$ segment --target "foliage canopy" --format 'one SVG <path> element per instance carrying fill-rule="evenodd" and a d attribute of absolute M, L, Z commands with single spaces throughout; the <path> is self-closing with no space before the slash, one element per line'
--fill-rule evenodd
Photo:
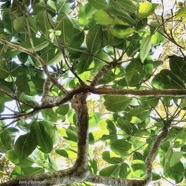
<path fill-rule="evenodd" d="M 73 0 L 1 0 L 0 37 L 0 155 L 1 177 L 2 185 L 13 185 L 24 181 L 47 185 L 62 184 L 74 184 L 90 185 L 94 183 L 101 183 L 107 185 L 145 185 L 151 181 L 162 183 L 164 179 L 177 184 L 184 183 L 186 174 L 186 130 L 185 126 L 186 116 L 186 38 L 184 33 L 186 17 L 186 5 L 180 1 L 174 4 L 170 11 L 167 11 L 164 4 L 137 0 L 89 0 L 85 1 Z M 162 55 L 156 56 L 157 51 L 163 49 Z M 94 95 L 99 95 L 98 101 Z M 100 147 L 97 142 L 102 142 Z M 70 168 L 62 170 L 69 166 Z"/>

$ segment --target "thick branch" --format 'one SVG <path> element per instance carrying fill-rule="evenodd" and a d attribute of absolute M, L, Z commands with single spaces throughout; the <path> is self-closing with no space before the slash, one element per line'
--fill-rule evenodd
<path fill-rule="evenodd" d="M 92 174 L 90 174 L 90 175 L 87 179 L 87 181 L 89 181 L 93 183 L 97 183 L 102 184 L 109 186 L 142 186 L 146 185 L 146 180 L 134 180 L 136 179 L 132 180 L 133 179 L 129 180 L 127 179 L 117 178 L 105 177 Z"/>
<path fill-rule="evenodd" d="M 87 170 L 88 168 L 88 145 L 89 141 L 88 122 L 89 121 L 88 114 L 88 110 L 86 101 L 86 97 L 87 97 L 86 93 L 81 93 L 73 96 L 72 101 L 71 99 L 72 106 L 74 109 L 76 113 L 77 123 L 78 144 L 78 150 L 77 159 L 75 163 L 74 168 L 77 168 L 77 170 L 82 171 Z"/>
<path fill-rule="evenodd" d="M 126 95 L 143 96 L 186 96 L 186 89 L 168 89 L 162 90 L 158 89 L 148 90 L 139 90 L 121 89 L 103 88 L 99 88 L 87 87 L 88 90 L 92 93 L 96 94 L 113 95 Z"/>
<path fill-rule="evenodd" d="M 152 173 L 152 164 L 157 154 L 159 148 L 162 142 L 166 137 L 168 134 L 168 128 L 167 126 L 163 126 L 165 127 L 163 128 L 161 133 L 158 135 L 153 144 L 149 153 L 148 154 L 147 158 L 146 159 L 146 178 L 147 182 L 150 182 L 151 181 Z"/>
<path fill-rule="evenodd" d="M 26 186 L 24 185 L 31 186 L 47 186 L 65 184 L 70 184 L 76 182 L 83 182 L 88 177 L 89 173 L 89 171 L 82 173 L 78 173 L 74 168 L 70 168 L 68 169 L 67 169 L 55 172 L 49 172 L 45 173 L 26 177 L 18 179 L 3 183 L 0 184 L 2 186 L 18 186 L 16 185 L 22 186 Z"/>

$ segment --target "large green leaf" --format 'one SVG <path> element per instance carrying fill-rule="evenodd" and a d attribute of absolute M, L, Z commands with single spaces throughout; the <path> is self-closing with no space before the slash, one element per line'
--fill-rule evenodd
<path fill-rule="evenodd" d="M 114 112 L 123 111 L 125 110 L 132 100 L 132 98 L 131 97 L 123 96 L 105 96 L 104 99 L 105 99 L 104 104 L 107 110 Z"/>
<path fill-rule="evenodd" d="M 86 27 L 90 28 L 95 21 L 94 22 L 93 15 L 96 10 L 88 3 L 86 4 L 80 8 L 78 16 L 78 20 L 80 25 Z"/>
<path fill-rule="evenodd" d="M 27 158 L 23 158 L 23 159 L 19 157 L 13 149 L 12 149 L 8 151 L 7 151 L 6 155 L 11 162 L 18 166 L 23 167 L 29 167 L 35 162 L 31 161 L 31 159 Z"/>
<path fill-rule="evenodd" d="M 0 139 L 2 143 L 2 148 L 6 150 L 12 149 L 11 148 L 11 137 L 7 129 L 3 129 L 5 130 L 1 131 L 0 135 Z"/>
<path fill-rule="evenodd" d="M 186 83 L 186 60 L 184 58 L 177 56 L 171 56 L 169 60 L 169 65 L 171 70 L 174 74 L 180 78 Z"/>
<path fill-rule="evenodd" d="M 170 159 L 169 166 L 172 167 L 179 163 L 179 162 L 182 157 L 182 152 L 179 152 L 173 151 L 173 153 Z"/>
<path fill-rule="evenodd" d="M 62 149 L 56 149 L 56 153 L 66 158 L 73 159 L 77 158 L 77 152 L 74 150 L 70 148 L 64 148 Z"/>
<path fill-rule="evenodd" d="M 164 69 L 159 72 L 161 73 L 159 73 L 153 78 L 152 83 L 153 87 L 157 88 L 158 89 L 184 89 L 185 87 L 185 85 L 182 80 L 175 75 L 169 70 L 168 69 Z"/>
<path fill-rule="evenodd" d="M 150 109 L 143 107 L 138 107 L 140 108 L 135 108 L 129 111 L 127 115 L 127 116 L 131 118 L 131 122 L 134 123 L 141 122 L 145 120 L 149 115 L 151 111 L 150 110 Z"/>
<path fill-rule="evenodd" d="M 64 104 L 66 105 L 61 105 L 57 108 L 56 112 L 61 115 L 66 115 L 68 112 L 69 108 L 69 104 Z"/>
<path fill-rule="evenodd" d="M 29 95 L 30 93 L 30 88 L 28 82 L 28 78 L 25 76 L 18 76 L 16 80 L 16 84 L 18 91 L 18 95 L 19 95 L 24 92 L 25 94 Z"/>
<path fill-rule="evenodd" d="M 123 139 L 117 139 L 119 140 L 115 140 L 112 144 L 111 142 L 111 146 L 110 146 L 113 151 L 117 154 L 121 156 L 125 156 L 127 154 L 128 150 L 130 150 L 132 145 L 127 140 Z"/>
<path fill-rule="evenodd" d="M 47 35 L 47 34 L 50 28 L 51 30 L 53 25 L 54 27 L 54 24 L 51 16 L 50 15 L 49 13 L 47 18 L 47 16 L 46 11 L 40 11 L 37 15 L 36 22 L 39 29 L 40 29 L 43 34 Z"/>
<path fill-rule="evenodd" d="M 118 177 L 119 173 L 119 166 L 117 165 L 111 165 L 111 166 L 104 168 L 100 171 L 100 175 L 103 176 L 113 176 Z"/>
<path fill-rule="evenodd" d="M 152 36 L 151 40 L 153 45 L 157 45 L 163 42 L 164 40 L 164 36 L 158 32 L 155 32 Z"/>
<path fill-rule="evenodd" d="M 44 110 L 41 112 L 43 117 L 47 120 L 49 121 L 56 122 L 58 120 L 58 116 L 60 115 L 56 114 L 58 113 L 53 110 L 55 109 L 48 109 Z M 63 119 L 62 116 L 61 119 Z"/>
<path fill-rule="evenodd" d="M 56 8 L 58 11 L 58 13 L 68 13 L 70 8 L 68 7 L 70 6 L 69 3 L 68 4 L 66 0 L 60 0 L 55 2 L 57 3 L 55 4 Z"/>
<path fill-rule="evenodd" d="M 112 35 L 118 38 L 122 38 L 122 39 L 134 33 L 135 29 L 134 31 L 134 28 L 127 26 L 129 25 L 117 24 L 113 24 L 115 25 L 111 27 L 110 30 Z"/>
<path fill-rule="evenodd" d="M 25 16 L 18 16 L 20 17 L 16 17 L 13 23 L 13 26 L 16 32 L 22 32 L 26 31 L 26 20 Z"/>
<path fill-rule="evenodd" d="M 31 129 L 31 132 L 35 139 L 36 143 L 39 147 L 39 148 L 42 152 L 47 153 L 51 152 L 51 151 L 53 148 L 53 143 L 52 139 L 48 133 L 46 131 L 44 127 L 42 122 L 32 122 L 30 129 Z"/>
<path fill-rule="evenodd" d="M 128 164 L 126 163 L 122 163 L 120 166 L 120 171 L 119 176 L 122 178 L 126 178 L 129 174 L 131 171 L 131 170 Z"/>
<path fill-rule="evenodd" d="M 142 64 L 139 59 L 135 59 L 131 61 L 128 65 L 126 69 L 126 79 L 127 83 L 129 86 L 133 86 L 139 84 L 141 82 L 142 82 L 144 75 L 143 65 Z"/>
<path fill-rule="evenodd" d="M 149 52 L 151 48 L 152 43 L 151 40 L 151 36 L 150 35 L 146 36 L 146 37 L 142 39 L 140 46 L 140 58 L 143 63 L 145 59 L 149 53 Z"/>
<path fill-rule="evenodd" d="M 103 9 L 107 7 L 108 5 L 106 0 L 88 0 L 88 1 L 94 8 L 99 9 Z"/>
<path fill-rule="evenodd" d="M 56 27 L 56 29 L 61 31 L 61 34 L 59 38 L 60 38 L 61 43 L 65 46 L 69 46 L 71 44 L 73 37 L 73 25 L 71 21 L 66 15 L 62 14 L 63 15 L 58 16 L 58 22 L 59 22 Z"/>
<path fill-rule="evenodd" d="M 4 61 L 0 61 L 0 73 L 1 71 L 0 75 L 0 79 L 5 80 L 3 79 L 7 78 L 10 72 L 9 73 L 9 68 L 6 62 Z"/>
<path fill-rule="evenodd" d="M 93 16 L 96 22 L 99 24 L 107 26 L 112 24 L 113 23 L 113 19 L 108 13 L 103 10 L 99 10 L 95 12 Z"/>
<path fill-rule="evenodd" d="M 116 9 L 121 10 L 125 12 L 134 13 L 137 9 L 137 8 L 134 3 L 130 0 L 120 0 L 114 1 L 116 0 L 111 0 L 110 3 L 110 5 Z"/>
<path fill-rule="evenodd" d="M 152 14 L 154 12 L 156 5 L 149 2 L 140 2 L 139 5 L 139 11 L 138 16 L 141 18 L 145 18 Z"/>
<path fill-rule="evenodd" d="M 82 44 L 84 40 L 84 32 L 82 30 L 75 28 L 72 30 L 74 31 L 73 34 L 73 38 L 69 47 L 74 48 L 79 48 Z"/>
<path fill-rule="evenodd" d="M 116 134 L 116 127 L 114 123 L 110 120 L 107 119 L 106 121 L 107 125 L 107 129 L 108 129 L 110 134 Z"/>
<path fill-rule="evenodd" d="M 35 51 L 39 51 L 45 48 L 49 45 L 49 42 L 46 40 L 42 38 L 38 38 L 34 37 L 33 39 L 32 37 L 32 41 L 34 48 Z M 29 40 L 26 40 L 23 44 L 24 47 L 31 50 L 32 48 L 32 46 Z"/>
<path fill-rule="evenodd" d="M 112 164 L 118 164 L 122 162 L 122 158 L 118 157 L 113 157 L 115 156 L 112 157 L 110 152 L 108 151 L 104 151 L 102 155 L 103 160 L 104 160 L 109 163 Z"/>
<path fill-rule="evenodd" d="M 79 61 L 79 62 L 76 68 L 78 73 L 80 74 L 88 70 L 89 66 L 90 66 L 93 59 L 91 56 L 91 55 L 84 53 L 80 56 Z"/>
<path fill-rule="evenodd" d="M 176 14 L 176 19 L 179 19 L 186 16 L 186 6 L 185 6 L 181 8 L 180 8 L 178 12 Z"/>
<path fill-rule="evenodd" d="M 112 6 L 111 6 L 105 10 L 105 11 L 111 15 L 112 15 L 116 18 L 120 19 L 127 23 L 131 26 L 135 24 L 135 22 L 131 15 L 126 11 L 122 11 L 124 10 L 119 6 L 115 5 L 117 4 L 112 4 Z"/>
<path fill-rule="evenodd" d="M 88 32 L 87 36 L 86 37 L 86 42 L 88 50 L 91 53 L 95 53 L 101 48 L 102 40 L 102 29 L 100 25 L 94 25 Z"/>
<path fill-rule="evenodd" d="M 25 175 L 31 175 L 40 174 L 44 173 L 44 168 L 42 167 L 22 167 L 21 170 L 24 174 Z"/>
<path fill-rule="evenodd" d="M 34 135 L 32 133 L 29 133 L 19 136 L 15 143 L 14 148 L 15 151 L 17 155 L 21 158 L 25 158 L 27 157 L 35 150 L 36 146 L 36 141 Z"/>

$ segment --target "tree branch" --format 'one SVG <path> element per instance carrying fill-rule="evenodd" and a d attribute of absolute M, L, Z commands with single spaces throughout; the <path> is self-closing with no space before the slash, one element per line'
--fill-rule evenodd
<path fill-rule="evenodd" d="M 76 113 L 77 123 L 78 145 L 78 153 L 76 161 L 73 167 L 80 171 L 88 170 L 88 152 L 89 138 L 88 123 L 89 119 L 88 114 L 88 109 L 86 101 L 87 96 L 86 93 L 81 93 L 73 96 L 72 101 L 71 99 L 72 109 L 73 107 Z"/>
<path fill-rule="evenodd" d="M 148 184 L 151 180 L 152 174 L 152 164 L 157 154 L 159 148 L 162 142 L 166 137 L 168 134 L 168 126 L 164 126 L 164 128 L 163 128 L 161 133 L 158 135 L 153 144 L 151 148 L 150 152 L 149 152 L 145 162 L 146 162 L 146 180 Z"/>
<path fill-rule="evenodd" d="M 19 102 L 24 104 L 28 106 L 29 107 L 33 108 L 37 107 L 24 101 L 11 94 L 4 90 L 0 87 L 0 92 L 1 92 L 11 98 L 17 101 L 19 101 Z"/>
<path fill-rule="evenodd" d="M 65 94 L 67 93 L 67 90 L 63 88 L 63 86 L 54 78 L 53 78 L 48 70 L 47 66 L 43 60 L 36 52 L 31 49 L 27 49 L 19 45 L 15 44 L 12 43 L 8 41 L 1 38 L 0 39 L 0 43 L 1 43 L 8 46 L 9 47 L 16 50 L 20 51 L 24 53 L 26 53 L 32 56 L 38 61 L 42 68 L 43 68 L 44 72 L 49 79 Z"/>

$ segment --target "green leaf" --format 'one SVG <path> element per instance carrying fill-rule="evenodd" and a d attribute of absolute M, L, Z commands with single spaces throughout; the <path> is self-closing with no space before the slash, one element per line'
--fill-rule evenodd
<path fill-rule="evenodd" d="M 28 83 L 28 78 L 24 76 L 18 76 L 16 80 L 16 84 L 18 91 L 18 93 L 19 95 L 24 92 L 25 94 L 29 95 L 30 93 L 30 87 Z"/>
<path fill-rule="evenodd" d="M 127 140 L 123 139 L 117 139 L 119 140 L 115 140 L 112 144 L 111 142 L 111 146 L 110 146 L 113 151 L 117 154 L 121 156 L 125 156 L 127 153 L 129 149 L 130 151 L 131 147 L 131 142 L 130 144 Z"/>
<path fill-rule="evenodd" d="M 170 159 L 169 166 L 172 167 L 176 165 L 178 162 L 179 164 L 179 162 L 182 157 L 182 153 L 180 152 L 176 152 L 174 150 Z"/>
<path fill-rule="evenodd" d="M 79 48 L 82 44 L 84 40 L 84 32 L 82 30 L 75 28 L 72 30 L 74 31 L 73 34 L 73 38 L 71 43 L 69 47 L 74 48 Z"/>
<path fill-rule="evenodd" d="M 110 134 L 116 134 L 116 127 L 114 123 L 110 120 L 107 119 L 106 121 L 107 125 L 107 129 L 108 129 Z"/>
<path fill-rule="evenodd" d="M 152 181 L 157 181 L 161 179 L 161 176 L 158 174 L 153 172 L 152 175 Z"/>
<path fill-rule="evenodd" d="M 121 6 L 118 5 L 114 3 L 113 5 L 113 1 L 109 2 L 111 3 L 111 6 L 105 10 L 111 15 L 112 15 L 117 18 L 122 20 L 129 25 L 132 26 L 135 24 L 136 24 L 134 19 L 132 17 L 127 11 L 123 11 L 123 8 L 122 10 Z"/>
<path fill-rule="evenodd" d="M 179 148 L 183 146 L 185 144 L 186 140 L 186 132 L 185 128 L 182 128 L 176 136 L 176 137 L 174 141 L 174 148 Z"/>
<path fill-rule="evenodd" d="M 65 129 L 67 136 L 67 137 L 64 136 L 65 139 L 75 142 L 77 142 L 77 132 L 75 128 L 71 126 L 70 126 L 66 129 Z"/>
<path fill-rule="evenodd" d="M 103 160 L 104 160 L 109 163 L 112 164 L 118 164 L 122 162 L 122 158 L 116 157 L 112 157 L 110 152 L 108 151 L 104 151 L 102 155 Z"/>
<path fill-rule="evenodd" d="M 66 0 L 59 0 L 61 1 L 56 1 L 56 8 L 58 11 L 58 13 L 66 13 L 66 15 L 69 11 L 69 5 Z"/>
<path fill-rule="evenodd" d="M 44 110 L 41 112 L 43 117 L 47 120 L 49 121 L 56 122 L 58 119 L 58 114 L 56 112 L 55 113 L 53 109 L 48 109 Z"/>
<path fill-rule="evenodd" d="M 156 32 L 152 35 L 151 42 L 152 40 L 152 45 L 156 45 L 162 43 L 164 40 L 164 36 L 158 32 Z"/>
<path fill-rule="evenodd" d="M 140 58 L 143 63 L 145 59 L 149 53 L 149 52 L 151 48 L 152 43 L 151 40 L 151 36 L 150 35 L 146 36 L 146 37 L 142 39 L 140 46 Z"/>
<path fill-rule="evenodd" d="M 95 13 L 95 9 L 88 3 L 86 4 L 80 8 L 78 16 L 78 20 L 80 25 L 86 27 L 90 28 L 94 22 L 93 15 Z"/>
<path fill-rule="evenodd" d="M 41 55 L 42 59 L 47 63 L 45 64 L 52 65 L 59 63 L 62 59 L 62 55 L 63 56 L 61 51 L 56 49 L 57 48 L 50 48 L 48 49 L 48 48 L 46 49 L 47 53 L 43 52 Z"/>
<path fill-rule="evenodd" d="M 165 176 L 166 176 L 174 180 L 176 180 L 174 181 L 178 184 L 182 182 L 184 178 L 184 167 L 181 161 L 174 166 L 166 170 L 168 171 L 164 172 Z"/>
<path fill-rule="evenodd" d="M 67 114 L 69 110 L 69 104 L 66 104 L 58 106 L 57 110 L 56 111 L 58 114 L 63 115 L 63 116 Z"/>
<path fill-rule="evenodd" d="M 99 10 L 95 12 L 93 16 L 96 22 L 99 24 L 107 26 L 112 24 L 113 23 L 113 19 L 108 13 L 103 10 Z"/>
<path fill-rule="evenodd" d="M 175 18 L 178 19 L 179 19 L 186 16 L 186 6 L 185 6 L 180 9 L 179 10 L 176 14 Z"/>
<path fill-rule="evenodd" d="M 119 174 L 121 178 L 127 178 L 127 177 L 131 171 L 131 170 L 128 164 L 126 163 L 122 163 L 120 166 L 120 173 Z"/>
<path fill-rule="evenodd" d="M 17 155 L 15 151 L 11 149 L 12 150 L 7 151 L 6 155 L 9 160 L 16 165 L 22 167 L 30 167 L 34 162 L 27 158 L 22 159 L 18 156 Z"/>
<path fill-rule="evenodd" d="M 94 8 L 98 9 L 102 9 L 107 8 L 108 5 L 106 0 L 88 0 L 88 1 Z"/>
<path fill-rule="evenodd" d="M 159 89 L 184 89 L 185 87 L 185 85 L 182 80 L 175 75 L 169 70 L 168 69 L 164 69 L 159 72 L 161 73 L 159 73 L 153 78 L 152 83 L 153 87 Z"/>
<path fill-rule="evenodd" d="M 184 60 L 184 58 L 177 56 L 173 55 L 175 56 L 170 56 L 169 63 L 170 69 L 172 72 L 186 83 L 186 60 Z"/>
<path fill-rule="evenodd" d="M 141 177 L 145 175 L 146 165 L 145 167 L 145 162 L 140 160 L 133 160 L 132 163 L 131 168 L 132 166 L 133 171 L 134 171 L 136 176 L 139 177 Z"/>
<path fill-rule="evenodd" d="M 91 55 L 84 53 L 80 56 L 79 61 L 79 62 L 76 68 L 78 73 L 79 74 L 80 74 L 88 70 L 89 66 L 90 66 L 93 59 L 91 56 Z"/>
<path fill-rule="evenodd" d="M 64 46 L 69 46 L 71 44 L 73 37 L 73 25 L 71 21 L 66 15 L 62 14 L 61 16 L 58 16 L 59 21 L 57 22 L 59 22 L 56 28 L 56 29 L 61 31 L 61 35 L 59 36 L 60 40 Z"/>
<path fill-rule="evenodd" d="M 36 147 L 36 143 L 34 135 L 32 133 L 28 133 L 20 136 L 19 137 L 16 141 L 14 147 L 14 149 L 17 155 L 21 158 L 25 158 L 29 156 L 35 149 Z"/>
<path fill-rule="evenodd" d="M 52 139 L 48 133 L 46 131 L 44 127 L 42 122 L 32 122 L 31 127 L 30 125 L 31 132 L 35 139 L 36 143 L 39 147 L 39 148 L 42 152 L 47 153 L 51 152 L 53 148 L 53 143 Z"/>
<path fill-rule="evenodd" d="M 0 139 L 2 143 L 2 148 L 6 150 L 9 150 L 11 147 L 11 138 L 9 133 L 7 129 L 3 130 L 0 134 Z"/>
<path fill-rule="evenodd" d="M 49 43 L 46 39 L 40 38 L 32 38 L 33 44 L 34 46 L 34 50 L 37 51 L 43 50 L 45 48 L 49 45 Z M 32 48 L 32 46 L 29 40 L 25 40 L 25 42 L 23 44 L 24 47 L 31 50 Z"/>
<path fill-rule="evenodd" d="M 9 70 L 9 68 L 6 62 L 4 61 L 0 61 L 0 73 L 1 71 L 0 75 L 0 79 L 4 80 L 5 79 L 7 78 L 10 73 Z"/>
<path fill-rule="evenodd" d="M 149 111 L 151 110 L 146 108 L 141 107 L 132 109 L 128 112 L 128 116 L 130 116 L 132 124 L 134 122 L 132 122 L 135 118 L 135 117 L 139 119 L 139 122 L 141 122 L 145 120 L 149 115 L 151 111 Z"/>
<path fill-rule="evenodd" d="M 77 152 L 69 148 L 65 148 L 63 149 L 56 149 L 56 153 L 60 155 L 61 156 L 66 157 L 64 158 L 75 159 L 77 156 Z"/>
<path fill-rule="evenodd" d="M 86 37 L 86 41 L 87 47 L 90 53 L 95 53 L 101 48 L 102 38 L 102 33 L 101 26 L 99 25 L 94 25 L 88 32 L 88 33 Z"/>
<path fill-rule="evenodd" d="M 136 129 L 135 125 L 132 125 L 129 121 L 121 119 L 122 118 L 118 118 L 117 122 L 117 126 L 120 128 L 121 128 L 122 131 L 126 133 L 126 134 L 130 136 L 130 135 L 135 134 L 137 129 Z"/>
<path fill-rule="evenodd" d="M 14 21 L 13 22 L 13 26 L 16 32 L 22 32 L 26 31 L 25 27 L 26 29 L 26 20 L 25 16 L 19 16 L 21 17 L 16 17 Z"/>
<path fill-rule="evenodd" d="M 42 167 L 22 167 L 21 170 L 24 174 L 25 175 L 31 175 L 40 174 L 44 173 L 44 168 Z"/>
<path fill-rule="evenodd" d="M 52 18 L 50 14 L 48 14 L 48 18 L 46 12 L 47 11 L 41 11 L 37 14 L 36 21 L 37 25 L 39 29 L 40 29 L 43 34 L 47 35 L 50 28 L 51 30 L 53 25 L 54 26 Z"/>
<path fill-rule="evenodd" d="M 156 5 L 149 2 L 140 2 L 139 5 L 139 11 L 138 16 L 141 18 L 145 18 L 152 14 L 154 11 L 156 7 Z"/>
<path fill-rule="evenodd" d="M 144 75 L 143 65 L 142 64 L 139 59 L 135 59 L 131 61 L 126 68 L 126 79 L 127 83 L 129 86 L 133 86 L 139 84 L 141 82 L 142 82 Z"/>
<path fill-rule="evenodd" d="M 123 96 L 106 96 L 105 95 L 104 100 L 105 98 L 104 105 L 108 111 L 116 112 L 120 111 L 124 111 L 130 103 L 132 100 L 132 98 L 131 97 Z"/>
<path fill-rule="evenodd" d="M 123 12 L 127 11 L 125 12 L 133 13 L 135 12 L 137 8 L 133 3 L 131 0 L 118 0 L 116 1 L 112 0 L 110 3 L 110 5 L 119 10 L 122 10 Z"/>
<path fill-rule="evenodd" d="M 118 38 L 122 38 L 122 39 L 134 33 L 135 30 L 131 27 L 123 25 L 121 25 L 117 24 L 119 25 L 114 25 L 114 27 L 110 28 L 110 30 L 113 36 L 117 37 Z"/>
<path fill-rule="evenodd" d="M 112 176 L 119 175 L 119 166 L 117 165 L 114 165 L 104 168 L 100 171 L 100 175 L 103 176 Z"/>

